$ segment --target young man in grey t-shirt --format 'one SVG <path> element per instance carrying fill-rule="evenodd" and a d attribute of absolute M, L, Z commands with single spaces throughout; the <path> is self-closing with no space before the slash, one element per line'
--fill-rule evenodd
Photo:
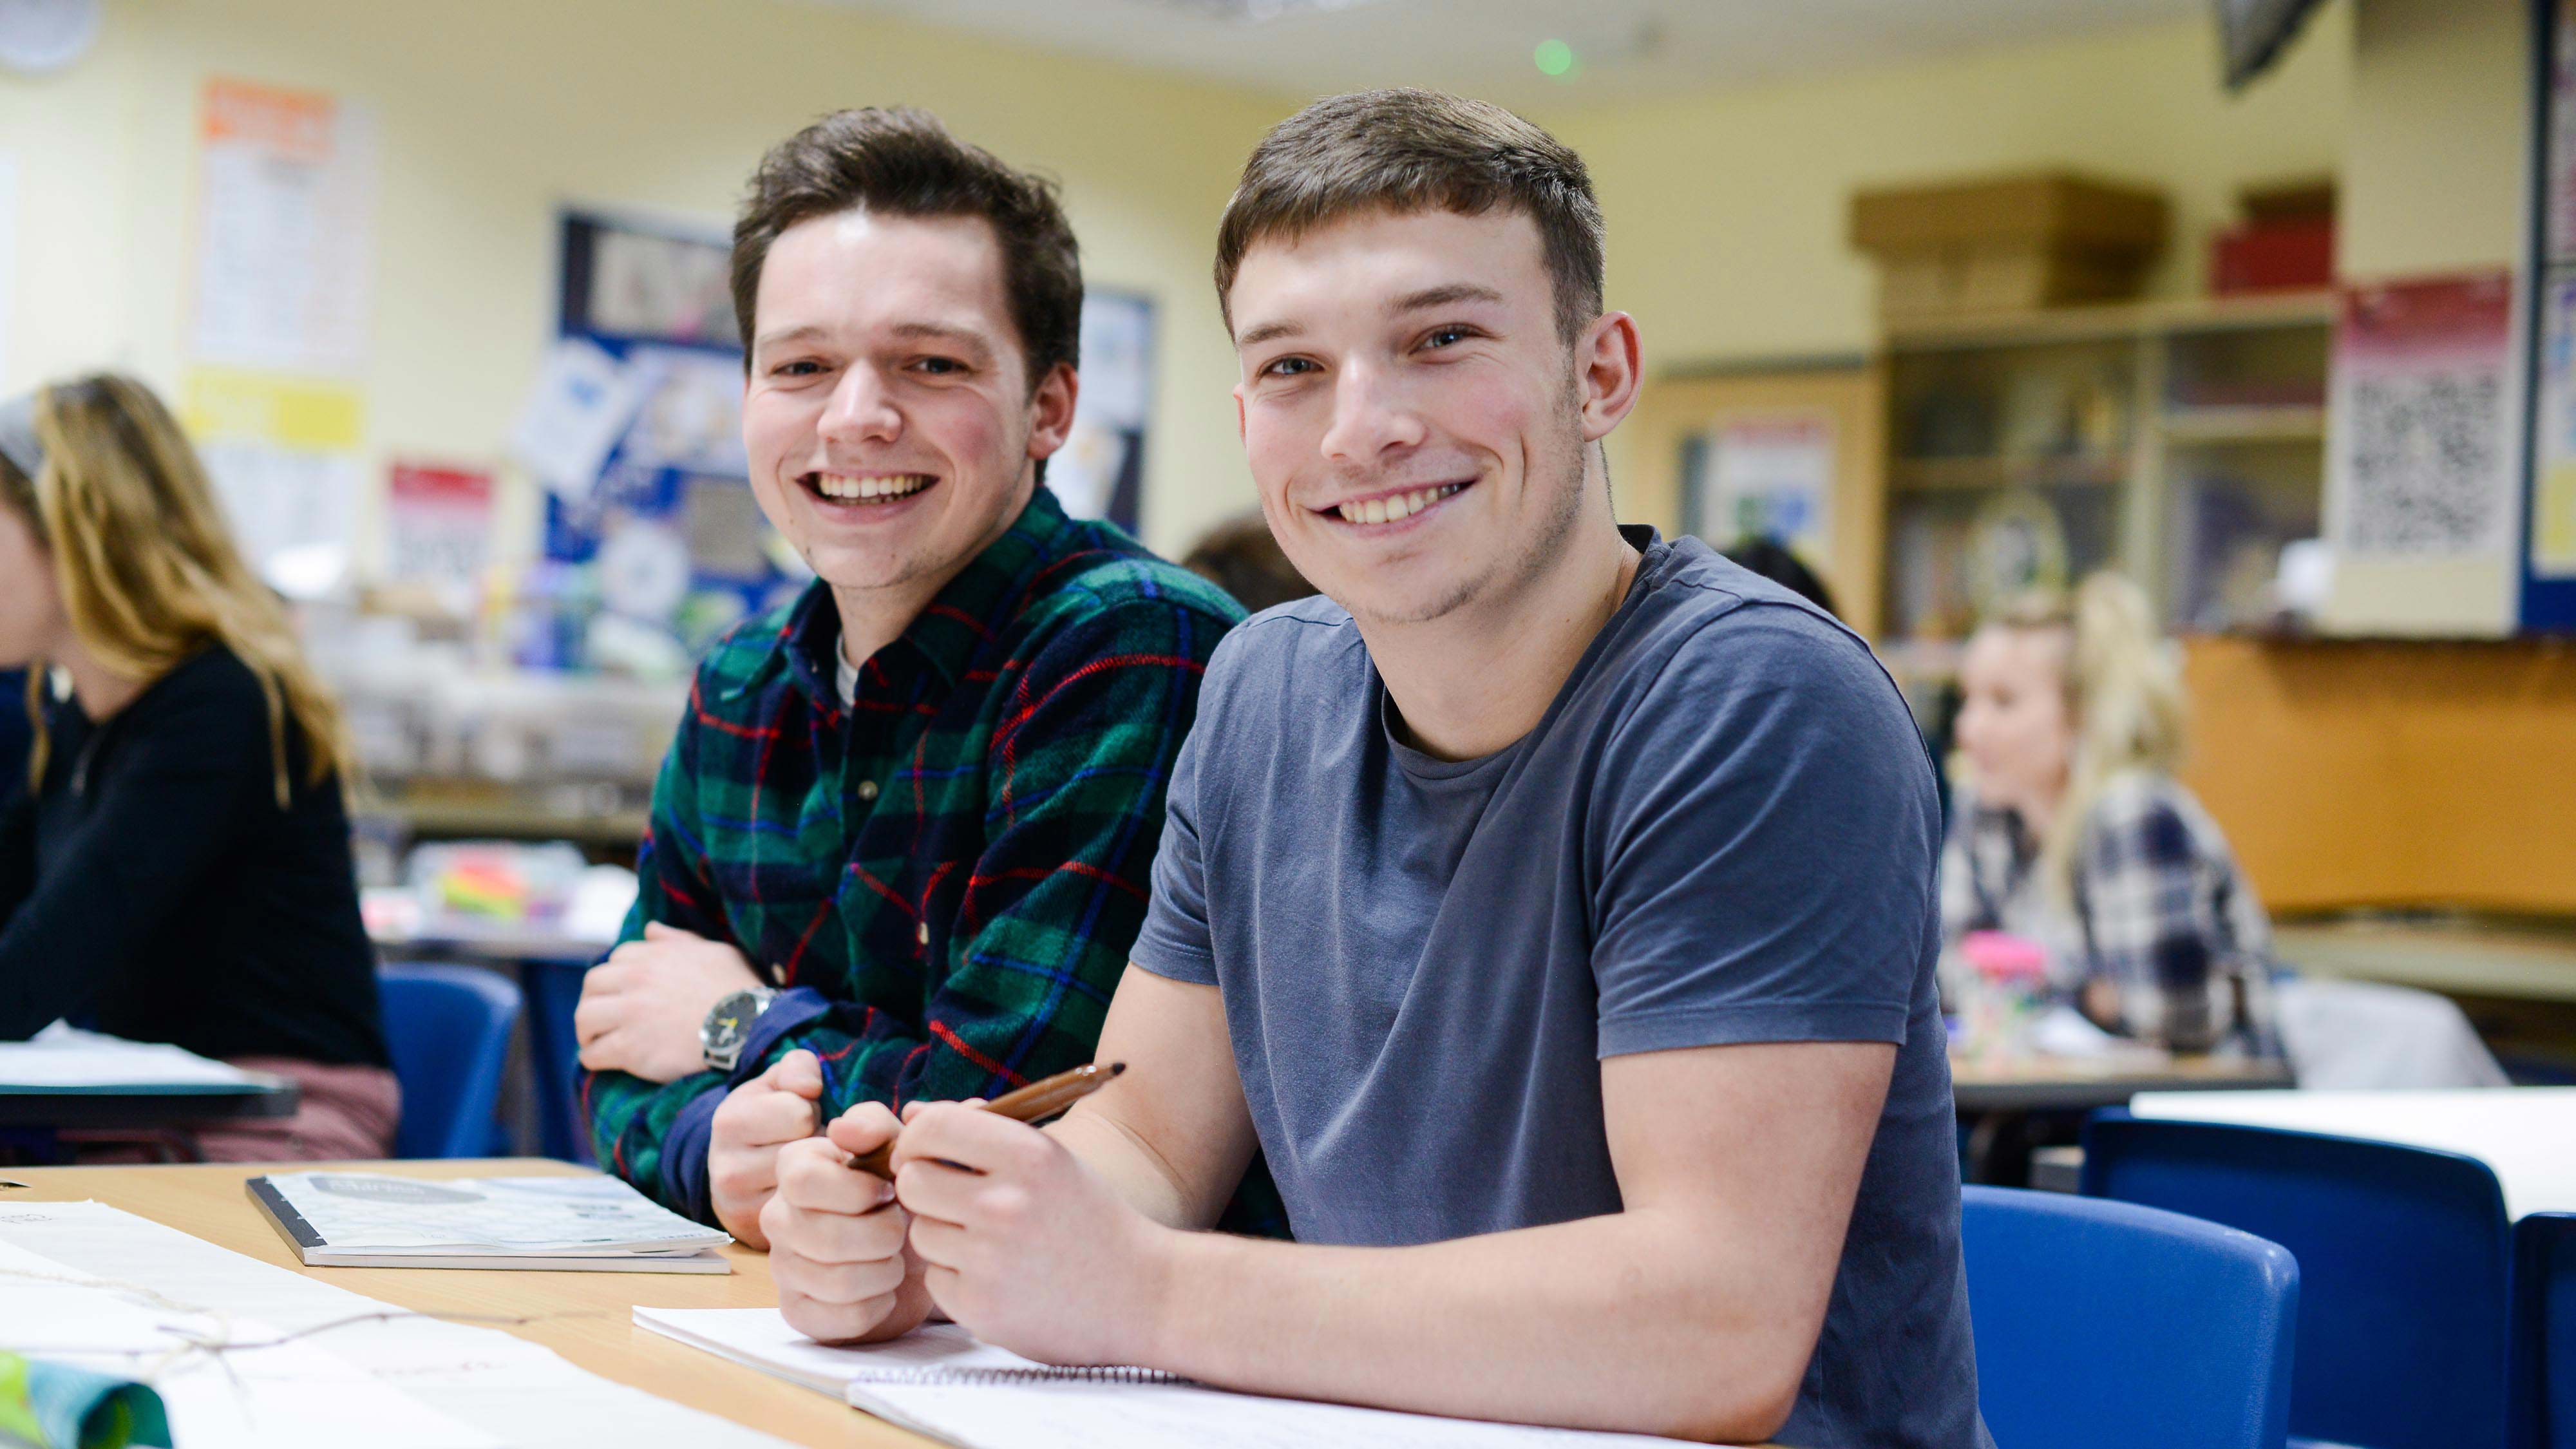
<path fill-rule="evenodd" d="M 1219 233 L 1218 286 L 1242 361 L 1240 424 L 1270 527 L 1326 597 L 1260 614 L 1217 650 L 1173 781 L 1149 917 L 1099 1043 L 1127 1074 L 1043 1132 L 954 1104 L 858 1109 L 785 1152 L 764 1221 L 787 1319 L 818 1338 L 891 1337 L 936 1306 L 988 1339 L 1052 1362 L 1146 1364 L 1242 1390 L 1555 1425 L 1823 1445 L 1980 1446 L 1946 1058 L 1935 996 L 1937 815 L 1929 767 L 1897 692 L 1860 641 L 1802 602 L 1687 541 L 1615 524 L 1599 444 L 1637 399 L 1638 329 L 1602 305 L 1602 223 L 1580 160 L 1543 132 L 1488 105 L 1395 90 L 1317 102 L 1257 147 Z M 1298 1243 L 1239 1240 L 1207 1232 L 1258 1143 L 1284 1195 Z M 842 1162 L 895 1137 L 893 1190 Z"/>

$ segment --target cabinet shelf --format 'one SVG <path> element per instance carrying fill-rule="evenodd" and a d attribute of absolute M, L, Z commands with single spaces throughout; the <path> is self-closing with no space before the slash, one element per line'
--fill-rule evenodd
<path fill-rule="evenodd" d="M 2320 406 L 2253 405 L 2249 406 L 2201 406 L 2171 407 L 2162 418 L 2166 441 L 2175 444 L 2277 443 L 2322 442 L 2326 431 L 2326 411 Z"/>
<path fill-rule="evenodd" d="M 2085 457 L 2030 457 L 1965 456 L 1934 458 L 1900 458 L 1892 460 L 1889 483 L 1897 491 L 1943 491 L 1997 489 L 2020 486 L 2115 487 L 2122 482 L 2128 470 L 2124 459 Z"/>

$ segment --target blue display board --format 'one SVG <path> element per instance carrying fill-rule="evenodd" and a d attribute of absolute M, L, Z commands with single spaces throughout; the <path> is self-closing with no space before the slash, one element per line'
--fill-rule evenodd
<path fill-rule="evenodd" d="M 809 576 L 774 542 L 749 486 L 740 437 L 742 357 L 729 291 L 730 245 L 724 238 L 594 213 L 567 212 L 562 219 L 558 337 L 597 349 L 625 420 L 587 483 L 548 489 L 542 550 L 569 626 L 556 663 L 580 664 L 586 652 L 572 636 L 590 634 L 582 618 L 604 612 L 640 629 L 665 631 L 692 654 L 735 619 L 795 592 Z"/>
<path fill-rule="evenodd" d="M 2576 632 L 2576 0 L 2537 0 L 2532 9 L 2534 139 L 2531 149 L 2529 224 L 2527 414 L 2519 621 L 2523 631 Z"/>

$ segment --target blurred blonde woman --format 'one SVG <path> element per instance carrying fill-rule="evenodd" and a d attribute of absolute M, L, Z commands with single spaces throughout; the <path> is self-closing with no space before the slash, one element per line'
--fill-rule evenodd
<path fill-rule="evenodd" d="M 2268 924 L 2217 825 L 2173 775 L 2184 750 L 2184 701 L 2174 658 L 2141 591 L 2120 576 L 2097 573 L 2072 594 L 2037 593 L 2014 600 L 1973 634 L 1962 665 L 1963 704 L 1957 723 L 1961 770 L 1942 868 L 1943 922 L 1948 942 L 1972 930 L 1999 930 L 2035 941 L 2047 951 L 2052 984 L 2103 1029 L 2182 1051 L 2276 1052 Z"/>
<path fill-rule="evenodd" d="M 23 1039 L 60 1019 L 296 1077 L 303 1087 L 300 1111 L 289 1120 L 202 1131 L 190 1145 L 207 1157 L 237 1160 L 389 1156 L 400 1103 L 380 1023 L 371 949 L 360 921 L 341 788 L 350 760 L 338 712 L 306 663 L 281 606 L 242 562 L 193 450 L 152 392 L 125 377 L 96 375 L 0 405 L 0 668 L 28 667 L 27 709 L 36 735 L 24 790 L 0 817 L 0 1039 Z"/>

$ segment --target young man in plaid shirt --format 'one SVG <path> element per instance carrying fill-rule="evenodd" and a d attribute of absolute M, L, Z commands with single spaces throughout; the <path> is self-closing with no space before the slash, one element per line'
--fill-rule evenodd
<path fill-rule="evenodd" d="M 1204 662 L 1241 611 L 1223 593 L 1107 526 L 1070 520 L 1042 483 L 1044 460 L 1064 444 L 1074 413 L 1082 286 L 1076 244 L 1050 186 L 954 139 L 920 112 L 860 110 L 829 116 L 771 151 L 735 229 L 733 293 L 747 356 L 744 428 L 753 487 L 767 516 L 820 576 L 793 606 L 738 627 L 704 661 L 659 784 L 640 863 L 642 891 L 616 949 L 590 976 L 577 1014 L 585 1104 L 600 1161 L 653 1197 L 758 1247 L 777 1151 L 853 1104 L 985 1096 L 1086 1061 L 1143 917 L 1171 763 L 1193 719 Z"/>
<path fill-rule="evenodd" d="M 1600 444 L 1639 399 L 1642 339 L 1633 319 L 1604 305 L 1604 221 L 1582 159 L 1540 129 L 1487 104 L 1400 89 L 1319 100 L 1259 143 L 1219 227 L 1216 282 L 1242 366 L 1234 397 L 1265 516 L 1289 558 L 1325 597 L 1271 609 L 1227 636 L 1174 773 L 1150 910 L 1099 1045 L 1128 1071 L 1044 1129 L 939 1102 L 897 1116 L 868 1102 L 781 1153 L 765 1221 L 784 1320 L 823 1341 L 898 1336 L 936 1308 L 986 1341 L 1052 1364 L 1147 1366 L 1223 1389 L 1530 1424 L 1871 1449 L 1993 1449 L 1981 1423 L 1962 1255 L 1955 1121 L 1936 989 L 1938 800 L 1904 699 L 1863 642 L 1802 599 L 1686 540 L 1616 523 Z M 1266 1152 L 1296 1243 L 1207 1231 L 1256 1149 Z M 843 1159 L 893 1141 L 891 1188 Z M 1368 1433 L 1320 1409 L 1307 1437 L 1335 1443 Z"/>

